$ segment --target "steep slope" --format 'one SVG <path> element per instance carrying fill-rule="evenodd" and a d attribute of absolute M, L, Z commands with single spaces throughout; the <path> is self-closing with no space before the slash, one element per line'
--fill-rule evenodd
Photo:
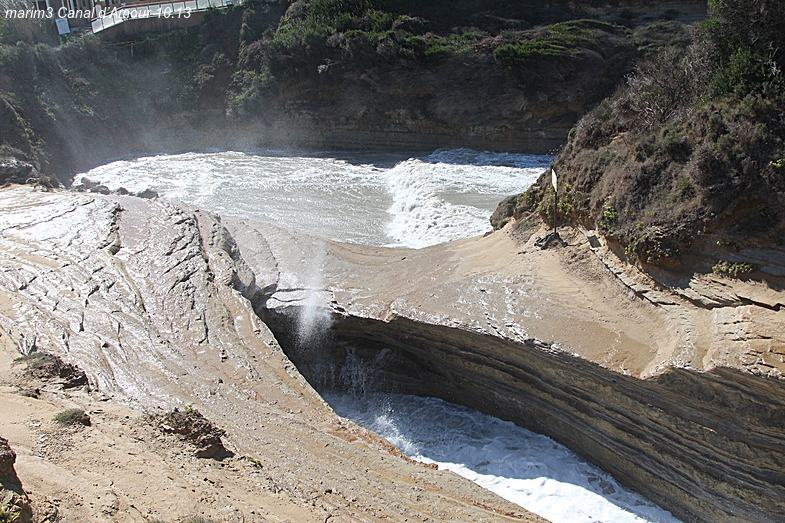
<path fill-rule="evenodd" d="M 780 285 L 782 259 L 763 260 L 755 254 L 761 249 L 781 249 L 785 235 L 785 216 L 782 212 L 785 194 L 785 147 L 783 143 L 785 115 L 783 65 L 785 10 L 779 2 L 748 0 L 724 0 L 711 4 L 711 18 L 698 26 L 695 43 L 685 49 L 671 47 L 644 60 L 624 87 L 583 118 L 571 133 L 571 138 L 554 163 L 560 182 L 558 210 L 562 221 L 597 230 L 616 246 L 617 252 L 655 274 L 661 269 L 709 272 L 766 281 L 775 287 Z M 497 224 L 506 217 L 535 213 L 552 222 L 553 197 L 549 173 L 524 195 L 508 200 L 492 220 Z"/>
<path fill-rule="evenodd" d="M 613 8 L 596 8 L 587 3 L 523 3 L 513 6 L 497 2 L 423 3 L 370 1 L 341 3 L 318 1 L 247 2 L 234 8 L 206 13 L 202 25 L 168 33 L 145 33 L 119 39 L 84 36 L 59 46 L 48 32 L 28 34 L 0 19 L 0 157 L 15 157 L 47 175 L 58 175 L 67 185 L 73 172 L 133 152 L 174 152 L 217 147 L 240 149 L 273 147 L 366 148 L 422 150 L 448 146 L 464 146 L 485 149 L 545 152 L 563 143 L 574 122 L 616 88 L 641 54 L 686 37 L 688 30 L 673 18 L 692 21 L 706 9 L 702 1 L 682 3 L 624 2 Z"/>
<path fill-rule="evenodd" d="M 121 420 L 140 415 L 114 405 L 103 408 L 83 393 L 69 397 L 45 391 L 42 402 L 24 398 L 3 387 L 0 405 L 20 409 L 2 418 L 16 420 L 12 435 L 30 450 L 20 451 L 21 481 L 60 504 L 60 513 L 96 521 L 146 521 L 149 513 L 177 519 L 191 502 L 219 521 L 318 520 L 542 521 L 468 482 L 407 459 L 379 437 L 336 416 L 311 388 L 280 349 L 272 334 L 254 313 L 250 300 L 259 291 L 254 275 L 239 256 L 233 240 L 216 216 L 175 204 L 129 197 L 102 197 L 60 191 L 40 192 L 24 186 L 0 190 L 0 258 L 0 317 L 3 367 L 6 371 L 12 357 L 38 350 L 56 354 L 84 369 L 99 394 L 141 411 L 192 406 L 227 432 L 223 440 L 230 450 L 251 460 L 259 474 L 247 481 L 248 462 L 229 462 L 230 468 L 214 476 L 207 465 L 185 463 L 189 472 L 204 470 L 207 483 L 223 478 L 239 495 L 231 499 L 212 484 L 197 489 L 190 478 L 160 476 L 136 456 L 109 464 L 117 451 L 91 456 L 84 473 L 78 472 L 78 464 L 52 448 L 52 466 L 34 452 L 43 446 L 31 440 L 51 431 L 48 421 L 58 405 L 91 409 L 98 425 L 70 435 L 71 441 L 96 450 L 95 441 L 111 443 L 150 429 Z M 134 453 L 148 449 L 165 458 L 164 470 L 171 470 L 180 459 L 162 450 L 148 433 L 140 441 L 120 447 Z M 179 491 L 165 507 L 156 492 L 145 500 L 144 491 L 158 486 Z M 28 413 L 46 424 L 19 426 Z M 128 466 L 142 471 L 137 481 L 128 478 Z M 57 472 L 78 476 L 68 486 Z M 96 488 L 90 488 L 79 477 L 91 477 Z M 265 491 L 257 495 L 247 490 L 258 488 Z"/>

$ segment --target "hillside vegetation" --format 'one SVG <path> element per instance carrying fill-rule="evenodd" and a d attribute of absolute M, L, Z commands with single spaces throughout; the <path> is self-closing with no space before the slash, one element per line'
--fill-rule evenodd
<path fill-rule="evenodd" d="M 50 21 L 0 20 L 0 157 L 14 157 L 67 180 L 68 173 L 126 153 L 176 151 L 212 147 L 316 146 L 320 147 L 430 149 L 446 146 L 544 152 L 564 142 L 568 131 L 584 113 L 612 93 L 645 53 L 690 38 L 683 24 L 667 20 L 682 15 L 661 2 L 625 1 L 614 7 L 598 7 L 591 2 L 413 1 L 397 0 L 301 0 L 270 3 L 251 0 L 237 7 L 207 12 L 203 25 L 168 33 L 148 33 L 117 40 L 99 39 L 91 35 L 71 38 L 61 45 Z M 700 12 L 700 0 L 692 8 Z"/>
<path fill-rule="evenodd" d="M 558 207 L 562 219 L 597 230 L 622 248 L 630 260 L 643 264 L 672 265 L 699 240 L 735 252 L 748 247 L 783 245 L 785 235 L 785 81 L 783 77 L 785 30 L 785 4 L 777 0 L 714 0 L 708 5 L 711 18 L 697 25 L 692 45 L 668 47 L 643 59 L 623 87 L 580 120 L 570 134 L 569 142 L 553 163 L 561 182 Z M 546 221 L 551 221 L 553 198 L 549 173 L 527 192 L 507 201 L 494 218 L 497 224 L 507 214 L 539 213 Z"/>

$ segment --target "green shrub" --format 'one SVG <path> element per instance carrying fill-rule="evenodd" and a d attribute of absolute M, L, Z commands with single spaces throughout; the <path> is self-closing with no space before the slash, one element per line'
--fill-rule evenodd
<path fill-rule="evenodd" d="M 371 20 L 371 33 L 382 33 L 391 30 L 394 22 L 398 17 L 392 13 L 376 10 L 369 12 Z"/>
<path fill-rule="evenodd" d="M 547 26 L 533 33 L 529 39 L 524 35 L 512 41 L 509 35 L 501 41 L 504 42 L 496 48 L 493 53 L 494 58 L 504 66 L 510 68 L 529 67 L 540 61 L 545 60 L 575 52 L 582 48 L 589 48 L 599 43 L 606 33 L 614 34 L 618 31 L 613 25 L 592 20 L 574 20 Z"/>
<path fill-rule="evenodd" d="M 308 11 L 307 18 L 310 22 L 328 25 L 332 25 L 336 19 L 343 15 L 348 14 L 354 17 L 359 17 L 371 10 L 383 8 L 384 2 L 377 0 L 313 0 Z"/>
<path fill-rule="evenodd" d="M 20 515 L 20 512 L 12 510 L 9 506 L 5 505 L 0 505 L 0 523 L 15 523 L 18 519 Z"/>
<path fill-rule="evenodd" d="M 741 275 L 745 275 L 753 272 L 756 270 L 755 266 L 749 263 L 739 262 L 733 262 L 733 263 L 723 260 L 719 260 L 713 267 L 712 269 L 715 274 L 737 278 Z"/>
<path fill-rule="evenodd" d="M 783 78 L 785 35 L 785 6 L 779 0 L 709 0 L 710 18 L 700 23 L 698 33 L 703 53 L 710 65 L 709 85 L 711 94 L 716 97 L 723 97 L 730 94 L 744 96 L 750 93 L 785 93 L 785 82 Z"/>
<path fill-rule="evenodd" d="M 54 421 L 63 425 L 73 425 L 80 424 L 88 426 L 91 424 L 89 416 L 85 412 L 84 410 L 77 408 L 71 408 L 73 409 L 68 409 L 59 413 L 54 417 Z"/>
<path fill-rule="evenodd" d="M 712 0 L 712 20 L 702 24 L 697 38 L 688 49 L 669 47 L 647 54 L 625 86 L 580 120 L 571 132 L 569 141 L 555 162 L 564 182 L 576 186 L 588 199 L 579 199 L 565 215 L 620 242 L 629 256 L 643 262 L 661 260 L 663 265 L 680 262 L 676 257 L 690 247 L 699 236 L 715 232 L 742 246 L 784 241 L 785 217 L 779 210 L 785 206 L 785 92 L 783 88 L 785 4 L 771 0 Z M 672 36 L 680 40 L 678 32 L 661 26 L 649 34 L 636 31 L 636 39 L 666 41 Z M 718 263 L 714 272 L 736 276 L 748 273 L 750 266 Z M 543 41 L 568 47 L 554 37 L 541 34 Z M 583 218 L 574 209 L 585 211 Z"/>

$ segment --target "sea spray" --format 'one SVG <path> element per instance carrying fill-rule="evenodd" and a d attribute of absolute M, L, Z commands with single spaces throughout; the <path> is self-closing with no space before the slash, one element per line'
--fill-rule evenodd
<path fill-rule="evenodd" d="M 556 523 L 679 523 L 678 519 L 638 494 L 623 487 L 612 477 L 548 437 L 531 432 L 512 423 L 434 398 L 425 398 L 400 394 L 374 394 L 358 395 L 340 392 L 322 394 L 337 413 L 381 435 L 413 459 L 435 464 L 465 477 L 509 500 Z"/>
<path fill-rule="evenodd" d="M 81 174 L 114 190 L 122 187 L 134 193 L 150 188 L 165 198 L 177 199 L 220 214 L 268 222 L 342 242 L 378 245 L 419 247 L 485 233 L 490 227 L 488 219 L 500 200 L 509 195 L 526 190 L 552 161 L 552 157 L 520 154 L 480 152 L 465 149 L 439 151 L 415 158 L 395 153 L 338 153 L 302 155 L 273 152 L 245 153 L 234 151 L 153 156 L 117 161 Z"/>
<path fill-rule="evenodd" d="M 324 288 L 324 264 L 326 252 L 324 241 L 315 241 L 313 247 L 313 256 L 306 271 L 307 276 L 302 291 L 301 305 L 295 309 L 296 313 L 294 319 L 296 352 L 299 366 L 306 365 L 311 368 L 310 376 L 315 377 L 317 382 L 311 384 L 318 388 L 331 386 L 335 381 L 336 370 L 331 356 L 324 349 L 333 345 L 330 329 L 333 321 L 330 313 L 329 304 L 330 294 L 328 290 Z"/>
<path fill-rule="evenodd" d="M 305 289 L 305 296 L 302 306 L 299 310 L 298 325 L 298 344 L 302 346 L 317 347 L 322 337 L 330 327 L 332 321 L 327 306 L 323 303 L 324 285 L 324 261 L 326 249 L 323 242 L 319 241 L 314 243 L 314 257 L 311 262 L 308 279 Z"/>
<path fill-rule="evenodd" d="M 384 349 L 375 354 L 372 360 L 368 360 L 361 357 L 357 354 L 356 348 L 348 346 L 344 363 L 341 367 L 338 377 L 340 381 L 339 388 L 345 391 L 353 397 L 360 398 L 379 391 L 379 380 L 382 368 L 384 368 L 386 360 L 392 356 L 390 349 Z"/>

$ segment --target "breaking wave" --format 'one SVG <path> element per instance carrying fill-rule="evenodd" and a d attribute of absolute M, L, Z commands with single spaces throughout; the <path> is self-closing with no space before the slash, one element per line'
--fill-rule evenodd
<path fill-rule="evenodd" d="M 251 153 L 233 151 L 150 156 L 119 160 L 81 174 L 114 190 L 123 187 L 133 193 L 151 188 L 165 198 L 182 201 L 224 215 L 238 216 L 303 230 L 334 240 L 355 243 L 419 248 L 447 241 L 481 234 L 490 229 L 488 218 L 502 197 L 527 189 L 550 163 L 552 157 L 455 149 L 442 150 L 420 157 L 386 153 L 330 153 L 306 155 L 279 152 Z"/>

